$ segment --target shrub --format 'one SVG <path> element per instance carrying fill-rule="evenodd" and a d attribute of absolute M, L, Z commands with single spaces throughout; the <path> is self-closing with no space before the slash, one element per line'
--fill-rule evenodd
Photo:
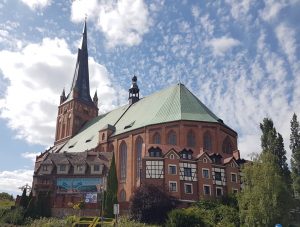
<path fill-rule="evenodd" d="M 42 218 L 34 220 L 27 224 L 28 227 L 70 227 L 73 225 L 71 224 L 67 224 L 67 221 L 65 219 L 49 218 Z"/>
<path fill-rule="evenodd" d="M 168 212 L 175 207 L 175 203 L 173 198 L 159 188 L 153 185 L 143 185 L 136 189 L 133 195 L 130 200 L 130 213 L 133 219 L 140 222 L 149 223 L 157 223 L 155 224 L 163 223 L 167 217 Z"/>
<path fill-rule="evenodd" d="M 195 227 L 205 227 L 210 225 L 206 224 L 205 224 L 201 217 L 200 213 L 198 208 L 194 207 L 189 207 L 191 208 L 181 209 L 176 209 L 171 211 L 168 215 L 168 219 L 166 223 L 166 226 L 169 227 L 180 227 L 184 226 Z"/>
<path fill-rule="evenodd" d="M 17 208 L 10 210 L 5 211 L 2 216 L 0 222 L 5 223 L 11 224 L 18 225 L 22 224 L 24 220 L 24 209 L 21 207 L 17 207 Z"/>

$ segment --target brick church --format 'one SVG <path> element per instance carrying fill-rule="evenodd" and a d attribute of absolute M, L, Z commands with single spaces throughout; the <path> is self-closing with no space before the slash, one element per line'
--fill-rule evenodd
<path fill-rule="evenodd" d="M 97 92 L 91 99 L 89 84 L 88 53 L 87 44 L 87 30 L 85 22 L 81 46 L 78 51 L 76 66 L 71 88 L 68 94 L 63 91 L 60 97 L 57 119 L 54 145 L 36 158 L 33 180 L 33 194 L 50 193 L 52 216 L 61 216 L 73 213 L 72 205 L 80 201 L 85 201 L 84 215 L 99 215 L 99 186 L 100 192 L 106 189 L 106 180 L 113 152 L 116 160 L 118 183 L 118 199 L 121 211 L 125 212 L 128 208 L 129 200 L 135 188 L 147 183 L 157 185 L 181 201 L 189 203 L 202 199 L 209 199 L 241 191 L 240 170 L 240 165 L 245 162 L 240 156 L 237 146 L 237 133 L 213 113 L 193 94 L 184 85 L 179 83 L 156 92 L 146 97 L 140 98 L 137 77 L 133 76 L 127 104 L 104 114 L 98 115 L 98 101 Z"/>

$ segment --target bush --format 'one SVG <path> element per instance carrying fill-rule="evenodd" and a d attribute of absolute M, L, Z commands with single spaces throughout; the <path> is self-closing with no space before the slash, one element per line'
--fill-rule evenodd
<path fill-rule="evenodd" d="M 3 213 L 1 219 L 0 217 L 0 222 L 5 223 L 11 224 L 18 225 L 22 224 L 24 220 L 24 209 L 20 207 L 10 210 L 7 210 Z"/>
<path fill-rule="evenodd" d="M 171 211 L 168 215 L 168 219 L 166 223 L 166 226 L 169 227 L 180 227 L 184 226 L 195 227 L 205 227 L 210 225 L 206 224 L 205 224 L 201 217 L 200 213 L 198 208 L 194 207 L 189 207 L 191 208 L 181 209 L 176 209 Z"/>
<path fill-rule="evenodd" d="M 73 224 L 68 224 L 66 220 L 65 219 L 49 218 L 41 218 L 31 221 L 29 218 L 30 222 L 26 224 L 28 225 L 26 226 L 31 227 L 71 227 L 72 225 Z"/>
<path fill-rule="evenodd" d="M 130 213 L 133 219 L 145 223 L 152 223 L 159 224 L 165 221 L 167 217 L 167 213 L 175 207 L 175 200 L 166 193 L 159 188 L 153 185 L 143 185 L 136 189 L 133 195 L 130 200 Z"/>

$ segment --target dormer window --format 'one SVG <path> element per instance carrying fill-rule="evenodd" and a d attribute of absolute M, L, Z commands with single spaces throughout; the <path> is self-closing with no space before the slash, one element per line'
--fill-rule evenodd
<path fill-rule="evenodd" d="M 188 150 L 184 149 L 183 152 L 182 150 L 180 155 L 182 159 L 186 159 L 191 160 L 192 158 L 192 153 L 194 153 L 190 150 Z"/>
<path fill-rule="evenodd" d="M 82 165 L 77 165 L 77 171 L 79 172 L 83 172 L 84 170 L 84 166 Z"/>
<path fill-rule="evenodd" d="M 43 165 L 42 168 L 43 171 L 47 171 L 48 170 L 48 166 L 47 165 Z"/>
<path fill-rule="evenodd" d="M 66 165 L 65 164 L 61 164 L 60 166 L 59 164 L 59 171 L 61 172 L 65 172 L 66 170 Z"/>
<path fill-rule="evenodd" d="M 100 170 L 100 165 L 99 164 L 95 164 L 94 166 L 93 164 L 93 168 L 94 172 L 99 172 Z"/>
<path fill-rule="evenodd" d="M 149 152 L 149 156 L 152 157 L 161 157 L 162 155 L 161 149 L 159 148 L 155 148 L 151 147 L 148 151 Z"/>

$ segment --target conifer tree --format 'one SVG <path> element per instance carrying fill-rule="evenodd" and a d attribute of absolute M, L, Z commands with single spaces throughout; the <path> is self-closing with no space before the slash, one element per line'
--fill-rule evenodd
<path fill-rule="evenodd" d="M 114 153 L 113 155 L 110 167 L 108 174 L 107 181 L 107 188 L 105 202 L 105 215 L 108 217 L 112 217 L 114 216 L 113 211 L 113 206 L 118 203 L 117 197 L 118 187 L 118 183 L 116 171 L 115 158 Z"/>
<path fill-rule="evenodd" d="M 297 116 L 294 112 L 294 114 L 290 123 L 291 123 L 290 145 L 290 148 L 292 152 L 292 156 L 291 161 L 292 172 L 293 188 L 295 195 L 300 195 L 300 132 L 299 121 L 297 120 Z"/>
<path fill-rule="evenodd" d="M 23 191 L 20 201 L 20 203 L 19 203 L 21 207 L 24 207 L 22 208 L 26 209 L 28 205 L 28 198 L 26 194 L 27 192 L 26 188 L 24 188 Z"/>

